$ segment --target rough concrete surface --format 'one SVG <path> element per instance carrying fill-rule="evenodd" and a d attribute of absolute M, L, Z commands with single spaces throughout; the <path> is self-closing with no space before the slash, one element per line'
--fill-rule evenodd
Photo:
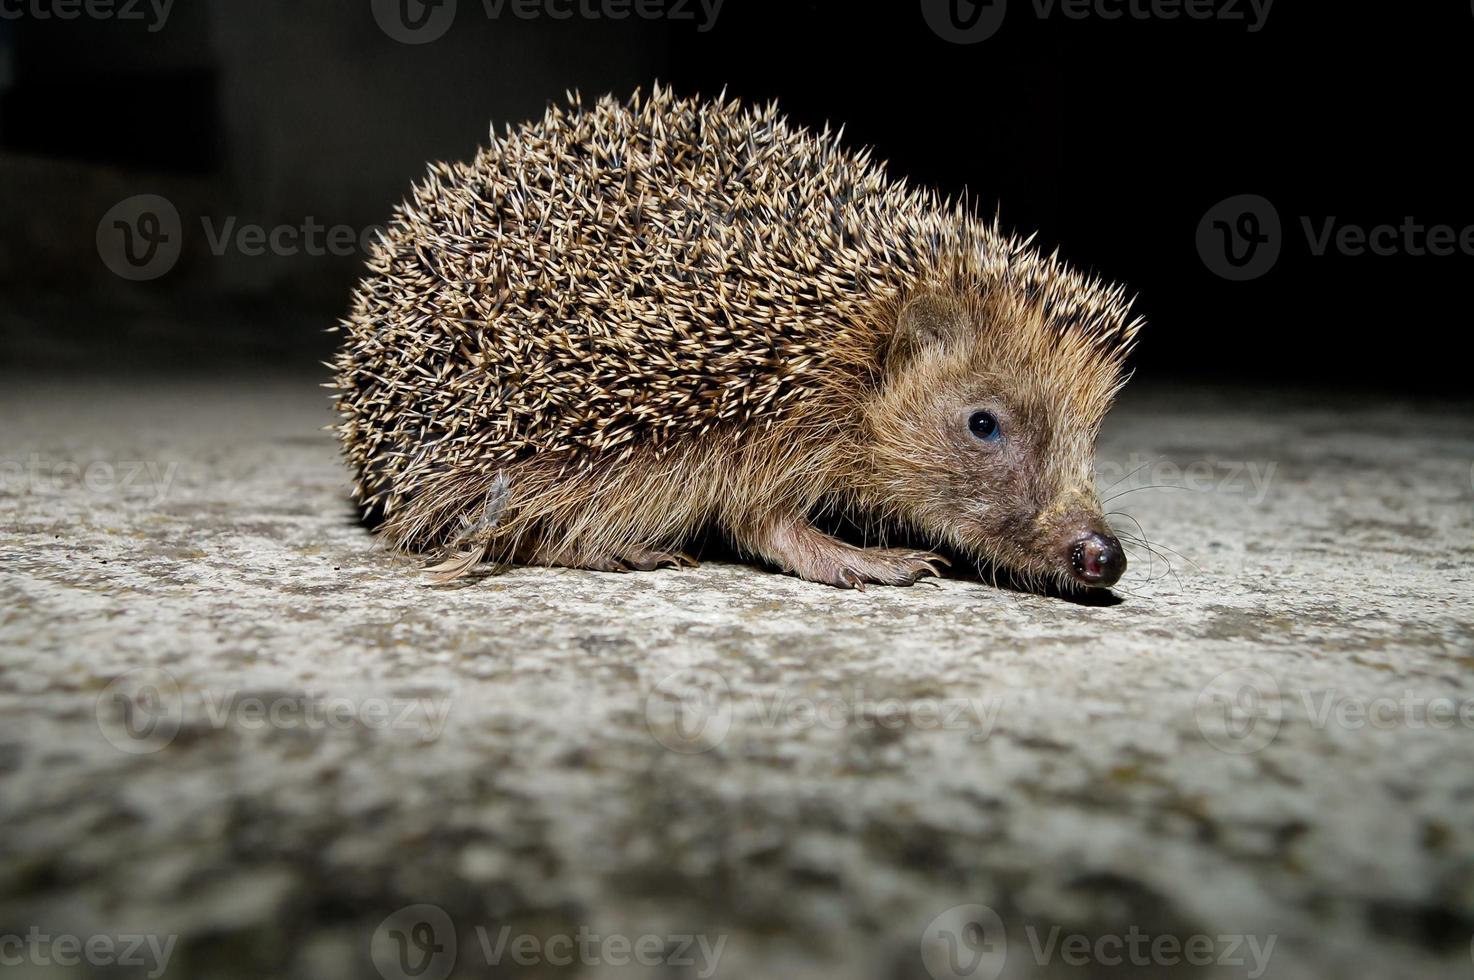
<path fill-rule="evenodd" d="M 1474 549 L 1474 412 L 1380 401 L 1332 402 L 1263 393 L 1132 390 L 1102 436 L 1101 481 L 1134 491 L 1113 502 L 1170 553 L 1171 569 L 1138 553 L 1114 605 L 1082 605 L 961 580 L 851 594 L 728 562 L 628 576 L 525 568 L 448 587 L 426 587 L 414 561 L 387 552 L 355 519 L 316 378 L 124 383 L 11 378 L 0 395 L 0 950 L 9 976 L 53 976 L 71 938 L 97 944 L 64 974 L 83 976 L 145 936 L 127 976 L 309 978 L 527 976 L 870 978 L 1171 976 L 1474 977 L 1474 645 L 1469 578 Z"/>

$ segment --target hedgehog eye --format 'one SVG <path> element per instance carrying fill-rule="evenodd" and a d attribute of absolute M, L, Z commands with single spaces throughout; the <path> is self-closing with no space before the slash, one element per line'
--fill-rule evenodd
<path fill-rule="evenodd" d="M 968 421 L 969 430 L 976 438 L 982 441 L 996 441 L 1001 435 L 1000 427 L 997 419 L 993 414 L 986 411 L 977 411 L 972 414 Z"/>

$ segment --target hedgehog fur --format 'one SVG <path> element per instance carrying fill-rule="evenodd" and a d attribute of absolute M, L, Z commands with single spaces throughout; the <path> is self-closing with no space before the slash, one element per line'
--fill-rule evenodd
<path fill-rule="evenodd" d="M 1123 362 L 1138 329 L 1122 289 L 1082 275 L 952 202 L 887 176 L 883 165 L 843 147 L 839 134 L 794 127 L 771 105 L 752 109 L 730 99 L 682 99 L 658 86 L 650 96 L 552 108 L 536 123 L 506 130 L 466 163 L 436 164 L 395 212 L 354 295 L 334 369 L 340 440 L 356 476 L 355 498 L 396 546 L 445 558 L 437 570 L 451 578 L 484 560 L 619 569 L 681 561 L 679 550 L 701 527 L 716 526 L 741 549 L 809 578 L 862 587 L 865 581 L 908 581 L 932 568 L 930 554 L 854 548 L 813 532 L 806 520 L 824 507 L 861 515 L 870 529 L 910 528 L 968 555 L 1038 578 L 1070 581 L 1069 570 L 1025 534 L 973 533 L 962 517 L 942 515 L 950 488 L 912 486 L 949 451 L 908 431 L 905 409 L 875 414 L 903 388 L 994 377 L 1041 444 L 1014 481 L 1027 503 L 1006 508 L 1036 520 L 1074 494 L 1087 524 L 1100 518 L 1087 473 L 1096 430 L 1123 379 Z M 951 346 L 928 316 L 965 323 Z"/>

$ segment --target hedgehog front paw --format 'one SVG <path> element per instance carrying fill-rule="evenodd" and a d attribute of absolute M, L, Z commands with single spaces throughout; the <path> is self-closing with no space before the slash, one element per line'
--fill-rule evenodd
<path fill-rule="evenodd" d="M 826 584 L 863 591 L 867 583 L 895 586 L 910 586 L 925 576 L 940 576 L 940 565 L 950 564 L 943 556 L 930 552 L 899 549 L 853 549 L 851 553 L 837 560 L 827 569 L 816 569 L 821 573 L 812 579 Z"/>
<path fill-rule="evenodd" d="M 869 583 L 899 586 L 910 586 L 923 576 L 940 574 L 939 565 L 951 564 L 943 556 L 927 551 L 903 549 L 858 548 L 821 532 L 805 521 L 789 519 L 775 522 L 751 531 L 741 537 L 747 547 L 790 572 L 807 580 L 838 587 L 861 590 Z"/>

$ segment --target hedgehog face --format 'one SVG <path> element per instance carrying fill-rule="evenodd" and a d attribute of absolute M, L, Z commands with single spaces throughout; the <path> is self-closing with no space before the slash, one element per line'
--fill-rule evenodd
<path fill-rule="evenodd" d="M 1119 379 L 1119 367 L 1082 348 L 1078 355 L 1049 325 L 1047 311 L 1018 304 L 975 303 L 947 294 L 927 293 L 903 306 L 886 359 L 886 374 L 866 413 L 872 440 L 869 457 L 878 498 L 906 522 L 980 560 L 988 561 L 1034 582 L 1048 581 L 1067 587 L 1108 587 L 1118 580 L 1126 565 L 1124 552 L 1105 521 L 1092 481 L 1096 434 Z"/>

